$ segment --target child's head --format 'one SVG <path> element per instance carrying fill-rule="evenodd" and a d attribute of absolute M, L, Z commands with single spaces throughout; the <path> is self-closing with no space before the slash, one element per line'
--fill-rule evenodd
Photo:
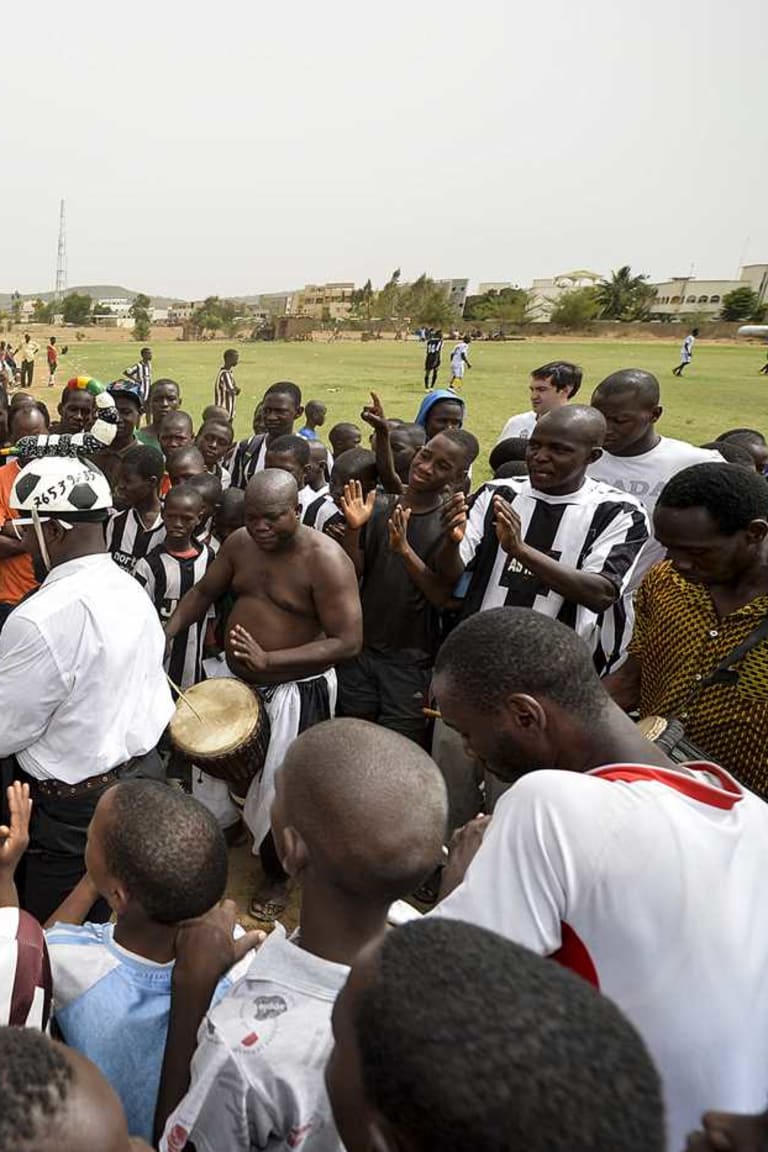
<path fill-rule="evenodd" d="M 65 387 L 62 392 L 61 399 L 57 409 L 60 417 L 60 433 L 74 434 L 89 430 L 95 420 L 95 406 L 93 396 L 84 389 Z"/>
<path fill-rule="evenodd" d="M 384 914 L 390 903 L 411 893 L 440 864 L 447 819 L 446 788 L 439 770 L 423 749 L 403 736 L 363 720 L 340 719 L 323 722 L 307 730 L 293 742 L 276 777 L 276 789 L 272 812 L 272 832 L 281 861 L 288 875 L 312 877 L 318 884 L 329 886 L 342 897 L 380 908 Z"/>
<path fill-rule="evenodd" d="M 308 441 L 309 447 L 309 462 L 305 470 L 306 484 L 317 492 L 328 483 L 328 454 L 326 446 L 319 439 Z"/>
<path fill-rule="evenodd" d="M 725 442 L 740 445 L 748 451 L 753 460 L 755 470 L 761 473 L 768 467 L 768 449 L 764 435 L 759 431 L 748 428 L 735 428 L 722 433 L 716 438 L 717 442 Z"/>
<path fill-rule="evenodd" d="M 181 401 L 180 387 L 174 380 L 162 378 L 155 381 L 150 388 L 148 404 L 150 416 L 150 423 L 158 428 L 164 417 L 170 412 L 178 409 Z"/>
<path fill-rule="evenodd" d="M 496 479 L 498 469 L 510 462 L 521 462 L 525 465 L 528 440 L 521 437 L 510 437 L 496 444 L 489 455 L 489 465 Z M 521 474 L 527 474 L 527 467 Z"/>
<path fill-rule="evenodd" d="M 301 390 L 292 382 L 284 381 L 273 384 L 265 393 L 261 406 L 261 421 L 265 431 L 270 439 L 291 434 L 295 422 L 303 413 Z"/>
<path fill-rule="evenodd" d="M 326 1069 L 326 1082 L 337 1128 L 347 1152 L 408 1150 L 412 1152 L 461 1152 L 478 1147 L 490 1152 L 526 1149 L 569 1152 L 573 1149 L 610 1149 L 614 1152 L 664 1152 L 664 1113 L 659 1076 L 640 1036 L 612 1002 L 570 971 L 484 928 L 445 918 L 429 918 L 397 928 L 365 946 L 354 963 L 348 981 L 336 1000 L 332 1018 L 335 1046 Z"/>
<path fill-rule="evenodd" d="M 192 476 L 199 475 L 206 473 L 207 469 L 201 453 L 195 445 L 191 444 L 174 451 L 167 460 L 167 470 L 172 487 L 184 482 Z"/>
<path fill-rule="evenodd" d="M 390 444 L 395 470 L 402 483 L 407 484 L 410 465 L 416 453 L 425 443 L 426 438 L 424 429 L 420 424 L 399 422 L 390 429 Z"/>
<path fill-rule="evenodd" d="M 99 799 L 88 833 L 85 862 L 93 883 L 119 919 L 130 915 L 135 922 L 144 920 L 169 926 L 205 914 L 223 897 L 227 879 L 227 851 L 223 835 L 214 817 L 199 801 L 158 781 L 139 779 L 117 783 Z M 169 494 L 167 503 L 200 505 L 200 496 L 186 486 Z"/>
<path fill-rule="evenodd" d="M 204 408 L 201 418 L 201 425 L 211 421 L 231 424 L 231 420 L 228 412 L 224 407 L 214 404 L 210 404 Z"/>
<path fill-rule="evenodd" d="M 150 1152 L 143 1140 L 129 1137 L 125 1114 L 117 1095 L 97 1067 L 74 1049 L 52 1041 L 36 1029 L 0 1028 L 0 1152 L 83 1152 L 86 1148 L 105 1152 Z"/>
<path fill-rule="evenodd" d="M 160 485 L 164 472 L 164 461 L 161 452 L 155 448 L 147 445 L 138 445 L 129 449 L 122 458 L 114 491 L 115 507 L 121 510 L 129 508 L 144 508 L 157 503 Z"/>
<path fill-rule="evenodd" d="M 311 428 L 319 428 L 324 424 L 327 412 L 326 405 L 319 401 L 315 400 L 311 400 L 307 402 L 305 410 L 305 417 L 307 426 Z"/>
<path fill-rule="evenodd" d="M 152 352 L 150 347 L 143 347 L 140 352 L 141 360 L 146 363 L 151 362 L 152 358 Z"/>
<path fill-rule="evenodd" d="M 206 521 L 206 507 L 202 496 L 193 485 L 194 476 L 189 479 L 171 488 L 166 496 L 163 507 L 162 517 L 165 528 L 165 542 L 172 551 L 183 552 L 192 547 L 195 534 Z"/>
<path fill-rule="evenodd" d="M 296 481 L 298 487 L 300 491 L 306 484 L 306 470 L 310 460 L 310 449 L 309 442 L 303 437 L 296 435 L 284 435 L 270 441 L 266 454 L 265 467 L 281 469 L 290 473 Z"/>
<path fill-rule="evenodd" d="M 214 534 L 222 544 L 233 532 L 244 526 L 244 505 L 245 493 L 242 489 L 230 487 L 223 494 L 215 514 L 214 527 Z"/>
<path fill-rule="evenodd" d="M 198 433 L 196 439 L 196 445 L 200 450 L 207 468 L 211 468 L 220 463 L 230 450 L 233 440 L 233 427 L 228 421 L 212 420 L 204 423 Z"/>
<path fill-rule="evenodd" d="M 112 444 L 116 447 L 124 447 L 134 439 L 136 430 L 139 426 L 144 409 L 139 387 L 131 382 L 120 380 L 109 385 L 108 390 L 113 397 L 118 418 L 116 436 Z"/>
<path fill-rule="evenodd" d="M 239 352 L 234 349 L 228 349 L 224 351 L 223 360 L 224 366 L 229 369 L 233 369 L 239 362 Z"/>
<path fill-rule="evenodd" d="M 358 480 L 362 487 L 364 497 L 377 486 L 378 480 L 378 475 L 375 456 L 370 450 L 358 447 L 351 449 L 336 457 L 331 474 L 329 490 L 333 500 L 339 506 L 344 490 L 344 486 L 354 480 Z"/>
<path fill-rule="evenodd" d="M 422 492 L 438 492 L 447 487 L 456 491 L 462 488 L 469 468 L 479 453 L 479 443 L 472 434 L 463 429 L 446 429 L 429 440 L 414 456 L 410 467 L 408 485 L 412 490 Z"/>
<path fill-rule="evenodd" d="M 222 488 L 220 478 L 210 473 L 206 473 L 189 478 L 183 485 L 193 489 L 200 494 L 203 504 L 200 527 L 214 516 L 222 499 Z"/>
<path fill-rule="evenodd" d="M 334 456 L 337 457 L 350 450 L 359 447 L 361 443 L 361 431 L 357 425 L 350 423 L 339 423 L 330 430 L 328 436 Z"/>
<path fill-rule="evenodd" d="M 192 443 L 193 437 L 193 424 L 191 416 L 184 411 L 176 410 L 168 413 L 163 419 L 159 427 L 158 438 L 162 450 L 166 460 L 177 450 Z"/>

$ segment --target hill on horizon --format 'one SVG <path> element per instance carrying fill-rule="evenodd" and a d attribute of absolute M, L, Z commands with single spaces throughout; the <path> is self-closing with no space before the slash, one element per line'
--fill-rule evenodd
<path fill-rule="evenodd" d="M 126 298 L 132 300 L 140 293 L 118 285 L 73 285 L 66 289 L 65 296 L 74 293 L 87 294 L 94 299 L 115 298 Z M 47 303 L 55 296 L 53 291 L 32 293 L 24 293 L 20 294 L 22 300 L 33 300 L 40 299 Z M 166 307 L 180 299 L 178 297 L 160 296 L 149 296 L 154 307 Z M 0 292 L 0 308 L 5 309 L 9 308 L 12 300 L 13 292 Z"/>

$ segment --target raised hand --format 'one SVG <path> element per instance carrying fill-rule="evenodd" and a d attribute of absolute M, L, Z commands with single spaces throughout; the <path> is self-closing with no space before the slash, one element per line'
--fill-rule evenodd
<path fill-rule="evenodd" d="M 457 492 L 445 502 L 442 509 L 441 517 L 444 531 L 454 543 L 460 543 L 464 538 L 468 516 L 468 507 L 466 499 L 463 493 Z"/>
<path fill-rule="evenodd" d="M 506 500 L 496 495 L 493 499 L 493 506 L 495 517 L 495 525 L 497 538 L 503 550 L 510 556 L 516 556 L 524 544 L 520 517 L 511 505 Z"/>
<path fill-rule="evenodd" d="M 0 826 L 0 868 L 12 877 L 18 863 L 29 844 L 29 829 L 32 807 L 28 784 L 15 781 L 7 788 L 10 825 Z"/>
<path fill-rule="evenodd" d="M 269 666 L 269 655 L 242 626 L 236 625 L 230 632 L 230 640 L 232 652 L 236 660 L 245 667 L 257 674 L 266 672 Z"/>
<path fill-rule="evenodd" d="M 175 939 L 174 983 L 201 983 L 214 985 L 236 963 L 266 939 L 266 933 L 259 931 L 250 931 L 234 940 L 233 934 L 236 923 L 237 905 L 231 900 L 225 900 L 203 916 L 180 924 Z"/>
<path fill-rule="evenodd" d="M 407 530 L 411 514 L 411 509 L 396 505 L 388 522 L 388 528 L 389 546 L 391 551 L 402 555 L 406 554 L 409 549 Z"/>
<path fill-rule="evenodd" d="M 373 513 L 376 496 L 375 490 L 371 490 L 364 499 L 361 483 L 355 479 L 344 485 L 344 493 L 341 499 L 341 505 L 348 527 L 354 531 L 362 528 L 370 519 Z"/>
<path fill-rule="evenodd" d="M 372 403 L 364 407 L 361 412 L 361 419 L 378 431 L 388 432 L 389 429 L 382 404 L 377 392 L 370 392 Z"/>

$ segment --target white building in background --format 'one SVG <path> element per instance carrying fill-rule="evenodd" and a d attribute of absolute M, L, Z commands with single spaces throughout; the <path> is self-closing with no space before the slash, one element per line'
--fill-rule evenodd
<path fill-rule="evenodd" d="M 549 323 L 553 308 L 561 296 L 568 292 L 579 288 L 593 287 L 604 278 L 598 273 L 587 270 L 576 270 L 560 274 L 553 277 L 534 279 L 529 290 L 530 300 L 530 318 L 534 323 Z"/>
<path fill-rule="evenodd" d="M 749 287 L 756 292 L 761 303 L 768 302 L 768 263 L 743 266 L 738 279 L 699 279 L 694 276 L 672 277 L 668 281 L 651 284 L 656 294 L 651 307 L 651 318 L 658 320 L 673 320 L 687 316 L 696 316 L 702 319 L 716 319 L 719 315 L 724 295 L 740 288 Z"/>
<path fill-rule="evenodd" d="M 434 282 L 447 293 L 457 317 L 463 316 L 464 309 L 468 290 L 469 280 L 466 278 L 455 279 L 437 280 Z"/>
<path fill-rule="evenodd" d="M 502 282 L 481 282 L 478 284 L 477 295 L 483 295 L 491 291 L 500 292 L 511 288 L 515 288 L 518 286 L 508 281 Z"/>
<path fill-rule="evenodd" d="M 132 300 L 128 298 L 103 298 L 96 301 L 94 309 L 95 313 L 104 312 L 108 307 L 110 314 L 119 317 L 124 317 L 129 315 L 132 304 Z"/>

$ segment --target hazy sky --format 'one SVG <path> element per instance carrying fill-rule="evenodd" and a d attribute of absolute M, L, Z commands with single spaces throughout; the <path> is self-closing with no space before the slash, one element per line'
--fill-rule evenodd
<path fill-rule="evenodd" d="M 273 290 L 333 279 L 382 282 L 398 264 L 406 278 L 421 273 L 519 282 L 581 267 L 603 272 L 626 262 L 657 279 L 695 269 L 699 276 L 733 276 L 740 260 L 768 262 L 768 3 L 764 0 L 581 0 L 390 1 L 374 5 L 349 0 L 206 3 L 134 0 L 127 4 L 39 0 L 3 11 L 2 117 L 4 148 L 0 250 L 0 290 L 34 291 L 53 287 L 59 198 L 67 199 L 69 284 L 107 282 L 186 298 Z"/>

